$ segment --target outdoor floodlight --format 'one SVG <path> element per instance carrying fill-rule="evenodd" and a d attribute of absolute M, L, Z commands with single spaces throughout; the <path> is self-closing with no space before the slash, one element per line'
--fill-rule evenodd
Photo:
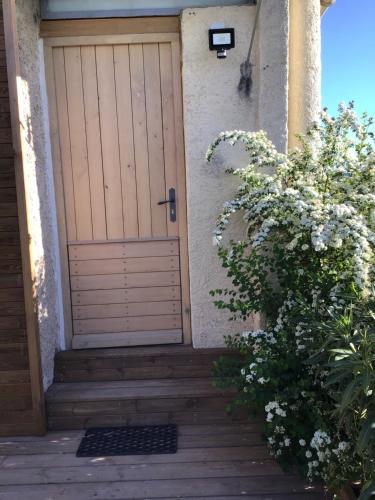
<path fill-rule="evenodd" d="M 218 29 L 209 29 L 209 49 L 217 51 L 217 56 L 220 60 L 227 57 L 227 50 L 235 47 L 235 37 L 234 28 L 220 28 Z"/>

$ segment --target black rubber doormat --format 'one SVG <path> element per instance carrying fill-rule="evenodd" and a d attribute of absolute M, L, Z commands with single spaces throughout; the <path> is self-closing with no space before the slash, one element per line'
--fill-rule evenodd
<path fill-rule="evenodd" d="M 77 457 L 92 457 L 107 456 L 126 455 L 161 454 L 172 454 L 177 452 L 177 426 L 172 424 L 166 425 L 142 426 L 109 427 L 105 428 L 94 428 L 88 429 L 82 439 L 76 454 Z"/>

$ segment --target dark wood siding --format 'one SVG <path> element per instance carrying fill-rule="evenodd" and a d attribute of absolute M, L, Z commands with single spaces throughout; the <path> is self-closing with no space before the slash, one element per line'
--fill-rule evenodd
<path fill-rule="evenodd" d="M 9 91 L 8 87 L 4 35 L 4 26 L 2 14 L 2 0 L 0 0 L 0 140 L 0 435 L 31 434 L 37 432 L 38 427 L 32 394 L 27 335 L 26 330 L 25 300 L 24 295 L 17 199 L 10 113 Z"/>

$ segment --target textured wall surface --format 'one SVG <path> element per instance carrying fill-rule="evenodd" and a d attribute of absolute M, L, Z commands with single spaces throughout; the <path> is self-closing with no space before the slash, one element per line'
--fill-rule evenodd
<path fill-rule="evenodd" d="M 20 111 L 27 136 L 27 149 L 25 157 L 27 177 L 25 180 L 30 202 L 28 210 L 32 222 L 31 247 L 37 278 L 36 286 L 37 294 L 43 383 L 45 388 L 52 382 L 54 355 L 59 346 L 60 318 L 60 310 L 59 301 L 61 296 L 58 283 L 58 273 L 56 216 L 51 159 L 49 152 L 48 121 L 46 114 L 45 93 L 43 87 L 43 61 L 38 33 L 39 31 L 37 15 L 36 0 L 17 0 L 17 27 L 20 51 L 20 78 L 18 82 L 18 90 L 20 98 Z"/>
<path fill-rule="evenodd" d="M 240 331 L 257 323 L 256 319 L 248 324 L 228 323 L 227 314 L 215 309 L 209 290 L 222 287 L 225 282 L 225 274 L 220 266 L 217 255 L 217 248 L 212 245 L 212 234 L 217 216 L 224 202 L 233 196 L 237 180 L 223 172 L 227 166 L 242 166 L 247 159 L 239 145 L 235 150 L 226 145 L 221 146 L 212 164 L 206 165 L 204 158 L 207 147 L 219 132 L 233 129 L 256 130 L 260 128 L 267 130 L 280 149 L 286 149 L 287 128 L 288 22 L 288 0 L 268 0 L 265 4 L 267 10 L 262 13 L 253 54 L 253 87 L 250 100 L 240 98 L 237 91 L 240 64 L 246 57 L 255 16 L 255 6 L 190 9 L 183 12 L 182 21 L 184 112 L 187 180 L 188 219 L 191 290 L 191 305 L 193 344 L 197 347 L 222 345 L 224 334 Z M 213 23 L 221 23 L 236 30 L 236 48 L 229 51 L 227 60 L 218 60 L 215 53 L 208 50 L 207 31 Z M 239 220 L 230 236 L 236 238 L 243 238 L 244 224 Z"/>
<path fill-rule="evenodd" d="M 290 6 L 290 44 L 289 89 L 289 147 L 293 148 L 299 144 L 295 134 L 303 132 L 313 121 L 317 120 L 321 105 L 321 35 L 320 12 L 321 4 L 320 0 L 306 0 L 302 3 L 298 0 L 289 0 Z"/>

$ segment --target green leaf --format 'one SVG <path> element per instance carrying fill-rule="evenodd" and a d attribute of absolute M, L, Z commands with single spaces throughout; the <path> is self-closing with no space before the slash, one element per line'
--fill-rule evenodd
<path fill-rule="evenodd" d="M 358 451 L 360 452 L 364 451 L 367 446 L 369 445 L 369 441 L 374 437 L 375 437 L 375 414 L 369 416 L 363 425 L 358 438 L 357 447 Z"/>
<path fill-rule="evenodd" d="M 348 385 L 344 391 L 340 402 L 339 403 L 339 411 L 342 412 L 348 407 L 355 398 L 357 396 L 358 390 L 358 380 L 355 379 Z"/>
<path fill-rule="evenodd" d="M 367 500 L 375 496 L 375 481 L 370 482 L 372 483 L 366 483 L 363 489 L 362 490 L 358 500 Z"/>

